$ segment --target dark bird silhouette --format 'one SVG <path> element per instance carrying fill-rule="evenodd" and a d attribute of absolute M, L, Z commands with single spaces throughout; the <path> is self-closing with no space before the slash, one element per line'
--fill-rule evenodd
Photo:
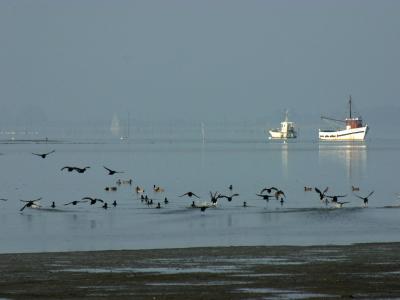
<path fill-rule="evenodd" d="M 239 194 L 235 193 L 235 194 L 230 195 L 232 196 L 220 195 L 219 194 L 218 198 L 225 198 L 230 202 L 232 201 L 233 197 L 239 196 Z"/>
<path fill-rule="evenodd" d="M 368 196 L 364 197 L 354 194 L 355 196 L 363 200 L 365 208 L 368 204 L 368 198 L 375 192 L 373 191 L 369 193 Z"/>
<path fill-rule="evenodd" d="M 276 191 L 277 191 L 279 190 L 275 187 L 272 187 L 268 188 L 263 188 L 260 192 L 259 194 L 263 194 L 266 190 L 269 195 L 273 190 Z"/>
<path fill-rule="evenodd" d="M 358 187 L 356 187 L 352 185 L 352 189 L 353 193 L 355 191 L 360 191 L 360 188 Z"/>
<path fill-rule="evenodd" d="M 25 203 L 25 205 L 19 210 L 22 211 L 27 207 L 38 208 L 41 206 L 36 202 L 38 202 L 43 198 L 37 198 L 39 199 L 31 200 L 20 200 L 20 201 Z"/>
<path fill-rule="evenodd" d="M 164 199 L 164 204 L 168 204 L 169 202 L 166 196 Z"/>
<path fill-rule="evenodd" d="M 347 194 L 345 195 L 339 195 L 329 196 L 327 195 L 326 197 L 331 199 L 331 202 L 336 203 L 338 202 L 338 198 L 342 198 L 347 196 Z"/>
<path fill-rule="evenodd" d="M 247 202 L 245 200 L 243 203 L 243 207 L 247 207 Z"/>
<path fill-rule="evenodd" d="M 70 204 L 74 205 L 77 205 L 79 203 L 83 203 L 88 201 L 73 200 L 75 201 L 72 201 L 68 203 L 64 204 L 65 205 L 72 205 Z"/>
<path fill-rule="evenodd" d="M 315 186 L 315 190 L 319 195 L 321 202 L 326 196 L 326 192 L 328 191 L 329 187 L 326 187 L 324 191 L 322 192 L 316 187 Z"/>
<path fill-rule="evenodd" d="M 159 201 L 156 207 L 157 209 L 161 208 L 161 205 Z"/>
<path fill-rule="evenodd" d="M 55 208 L 56 206 L 54 200 L 51 205 L 52 208 Z"/>
<path fill-rule="evenodd" d="M 180 197 L 186 196 L 190 197 L 195 196 L 193 197 L 201 198 L 194 193 L 190 191 L 186 193 L 179 196 Z"/>
<path fill-rule="evenodd" d="M 115 199 L 112 204 L 115 208 L 117 205 L 117 203 Z"/>
<path fill-rule="evenodd" d="M 83 168 L 75 167 L 75 170 L 79 173 L 84 173 L 88 168 L 89 170 L 90 166 L 87 166 Z"/>
<path fill-rule="evenodd" d="M 61 171 L 65 170 L 66 168 L 68 172 L 71 172 L 75 170 L 75 167 L 67 166 L 63 166 L 65 167 L 61 168 Z"/>
<path fill-rule="evenodd" d="M 39 156 L 44 159 L 45 158 L 50 154 L 55 152 L 55 150 L 53 150 L 47 153 L 40 153 L 42 154 L 35 153 L 31 153 L 34 155 Z"/>
<path fill-rule="evenodd" d="M 108 209 L 108 205 L 107 202 L 105 202 L 102 207 L 102 208 L 107 209 Z"/>
<path fill-rule="evenodd" d="M 304 191 L 312 191 L 312 187 L 310 187 L 304 186 Z"/>
<path fill-rule="evenodd" d="M 217 192 L 214 193 L 214 194 L 210 191 L 211 202 L 214 204 L 216 204 L 219 198 L 220 194 Z"/>
<path fill-rule="evenodd" d="M 104 190 L 107 191 L 117 191 L 117 187 L 113 186 L 111 187 L 105 187 Z"/>
<path fill-rule="evenodd" d="M 230 184 L 228 188 L 231 192 L 233 189 L 233 188 L 232 184 L 231 185 Z"/>
<path fill-rule="evenodd" d="M 264 194 L 255 194 L 258 196 L 263 198 L 263 200 L 269 201 L 269 198 L 271 198 L 275 196 Z"/>
<path fill-rule="evenodd" d="M 94 205 L 97 201 L 103 203 L 105 202 L 102 200 L 103 199 L 88 197 L 83 197 L 82 200 L 88 200 L 90 201 L 90 205 Z"/>
<path fill-rule="evenodd" d="M 117 173 L 125 173 L 122 171 L 118 171 L 112 170 L 104 166 L 103 167 L 109 172 L 108 175 L 113 175 Z"/>

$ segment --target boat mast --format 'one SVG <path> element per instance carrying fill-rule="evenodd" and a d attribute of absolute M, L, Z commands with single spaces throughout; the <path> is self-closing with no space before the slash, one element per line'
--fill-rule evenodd
<path fill-rule="evenodd" d="M 350 120 L 352 117 L 352 112 L 351 101 L 352 103 L 351 94 L 349 97 L 349 114 Z"/>

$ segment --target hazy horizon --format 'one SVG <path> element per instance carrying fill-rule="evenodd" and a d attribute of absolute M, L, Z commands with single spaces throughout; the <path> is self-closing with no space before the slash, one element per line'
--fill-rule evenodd
<path fill-rule="evenodd" d="M 8 128 L 17 126 L 31 128 L 86 124 L 109 124 L 114 114 L 125 120 L 155 124 L 176 123 L 259 123 L 274 124 L 282 118 L 284 110 L 288 109 L 297 123 L 318 123 L 320 114 L 338 116 L 345 114 L 348 96 L 352 95 L 357 110 L 369 124 L 378 121 L 396 125 L 394 118 L 400 110 L 399 100 L 400 88 L 397 81 L 400 68 L 400 1 L 114 1 L 0 1 L 0 34 L 2 41 L 0 52 L 0 83 L 0 127 Z"/>

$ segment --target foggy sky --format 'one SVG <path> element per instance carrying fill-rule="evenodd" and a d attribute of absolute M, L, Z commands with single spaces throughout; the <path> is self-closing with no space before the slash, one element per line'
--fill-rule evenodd
<path fill-rule="evenodd" d="M 398 108 L 400 91 L 400 1 L 185 1 L 12 1 L 2 0 L 0 6 L 0 124 L 23 122 L 44 122 L 98 120 L 110 122 L 114 113 L 121 115 L 129 113 L 135 120 L 190 120 L 197 121 L 261 119 L 286 108 L 297 114 L 326 114 L 344 111 L 348 95 L 352 95 L 358 109 L 364 113 L 375 109 Z"/>

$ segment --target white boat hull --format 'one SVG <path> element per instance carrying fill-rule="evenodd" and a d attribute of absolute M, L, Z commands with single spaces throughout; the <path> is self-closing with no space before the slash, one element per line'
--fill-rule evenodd
<path fill-rule="evenodd" d="M 319 130 L 319 138 L 320 140 L 329 141 L 362 141 L 364 140 L 368 130 L 368 126 L 366 125 L 367 126 L 357 128 L 347 129 L 336 131 L 329 131 Z"/>
<path fill-rule="evenodd" d="M 285 132 L 269 130 L 270 137 L 274 139 L 283 139 L 292 138 L 296 138 L 296 134 L 295 134 L 291 132 Z"/>

